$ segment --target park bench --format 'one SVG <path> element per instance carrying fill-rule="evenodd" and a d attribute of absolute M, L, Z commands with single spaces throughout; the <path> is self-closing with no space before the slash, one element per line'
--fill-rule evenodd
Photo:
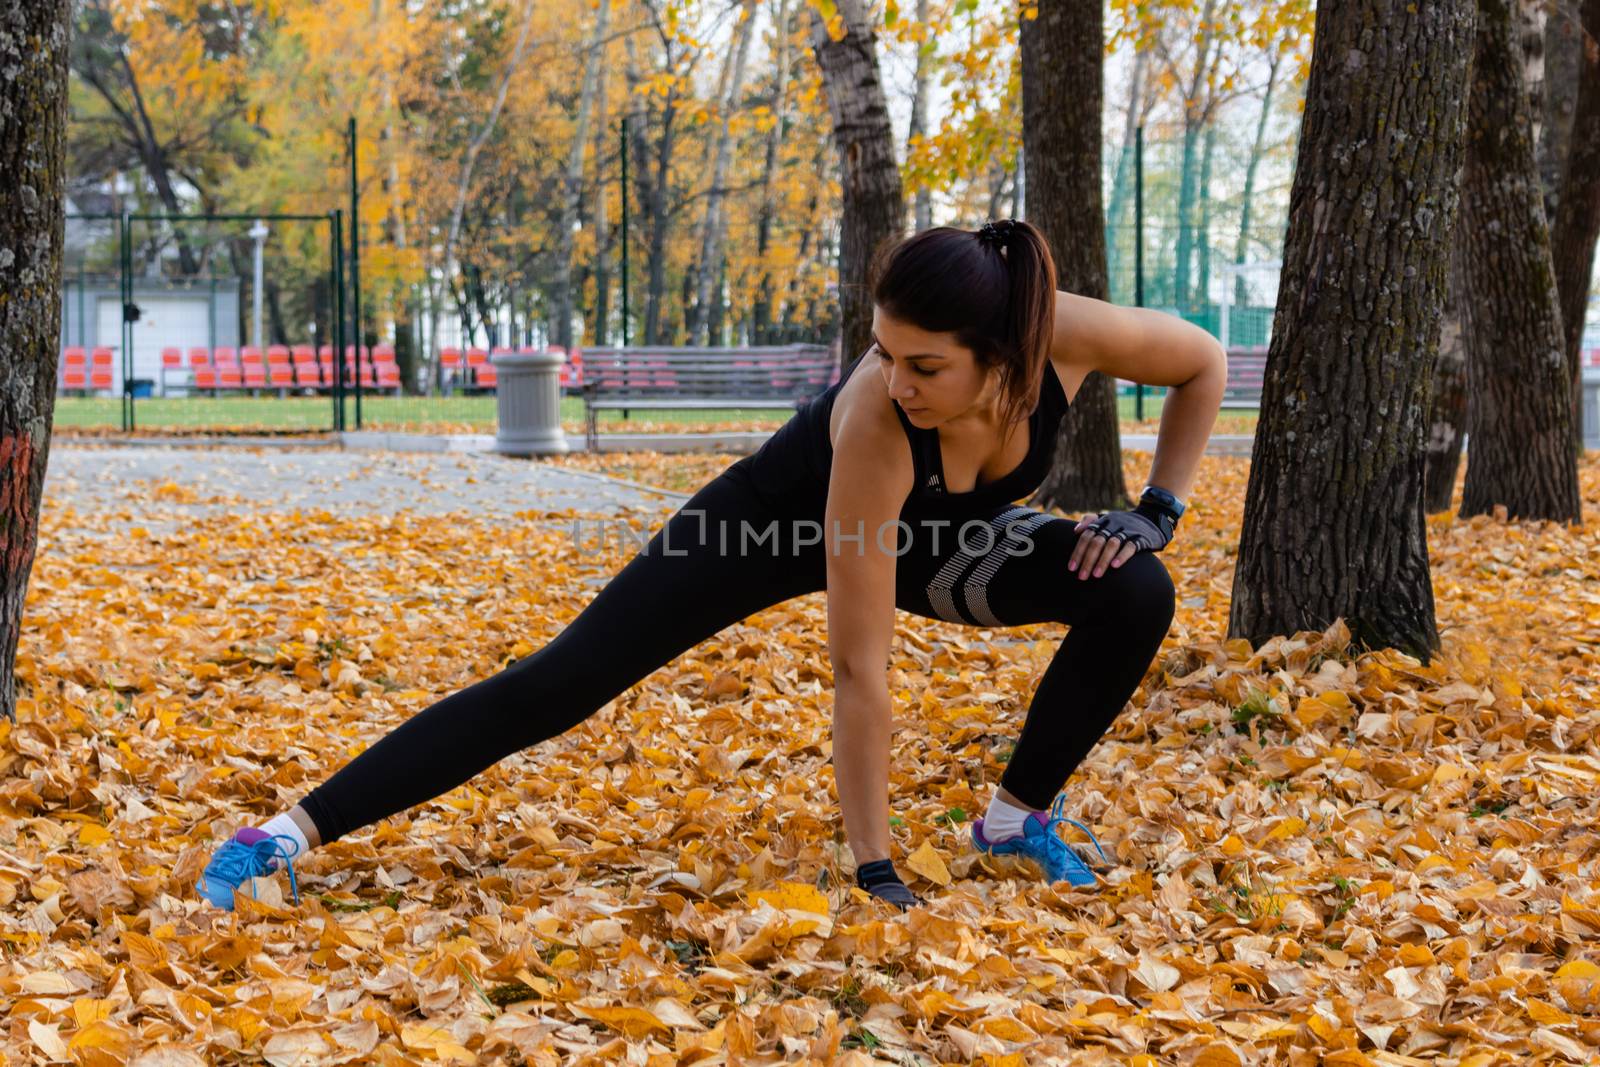
<path fill-rule="evenodd" d="M 838 367 L 828 346 L 809 344 L 779 346 L 750 346 L 730 348 L 645 346 L 585 348 L 583 352 L 582 394 L 585 407 L 587 448 L 598 449 L 598 411 L 628 410 L 797 409 L 838 379 Z"/>
<path fill-rule="evenodd" d="M 1224 396 L 1221 403 L 1221 408 L 1260 408 L 1265 369 L 1268 350 L 1267 346 L 1231 347 L 1227 350 L 1228 368 Z"/>

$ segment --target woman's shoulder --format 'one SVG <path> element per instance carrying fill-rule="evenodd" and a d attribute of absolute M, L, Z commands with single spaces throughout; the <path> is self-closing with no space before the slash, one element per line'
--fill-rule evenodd
<path fill-rule="evenodd" d="M 889 440 L 902 434 L 895 408 L 882 375 L 870 371 L 865 358 L 857 362 L 836 393 L 829 419 L 828 434 L 830 444 L 836 443 L 846 418 L 867 437 Z"/>

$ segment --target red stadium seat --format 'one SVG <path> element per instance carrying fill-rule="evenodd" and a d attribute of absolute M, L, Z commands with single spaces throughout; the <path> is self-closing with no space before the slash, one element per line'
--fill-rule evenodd
<path fill-rule="evenodd" d="M 390 361 L 383 361 L 375 364 L 379 388 L 397 388 L 401 385 L 400 372 L 397 363 Z"/>
<path fill-rule="evenodd" d="M 482 348 L 472 347 L 467 349 L 466 354 L 466 366 L 469 368 L 477 368 L 487 363 L 488 359 L 488 352 Z"/>
<path fill-rule="evenodd" d="M 291 347 L 292 362 L 314 362 L 316 358 L 315 348 L 311 345 L 303 344 L 298 344 Z"/>
<path fill-rule="evenodd" d="M 458 348 L 450 347 L 440 349 L 440 360 L 441 366 L 447 369 L 458 369 L 462 364 L 462 357 L 461 352 Z"/>
<path fill-rule="evenodd" d="M 90 370 L 90 387 L 97 390 L 108 390 L 112 388 L 112 372 L 106 368 L 95 367 Z"/>
<path fill-rule="evenodd" d="M 266 353 L 268 364 L 282 364 L 287 365 L 290 361 L 290 350 L 288 346 L 282 345 L 270 345 Z"/>
<path fill-rule="evenodd" d="M 73 346 L 63 349 L 62 365 L 68 367 L 81 367 L 86 366 L 86 354 L 85 349 L 79 346 Z"/>
<path fill-rule="evenodd" d="M 114 353 L 112 347 L 100 346 L 93 349 L 91 360 L 93 366 L 109 368 L 113 362 Z"/>
<path fill-rule="evenodd" d="M 497 368 L 491 363 L 485 362 L 476 369 L 476 385 L 485 388 L 494 388 L 497 384 Z"/>
<path fill-rule="evenodd" d="M 239 352 L 241 365 L 261 365 L 263 362 L 263 357 L 260 349 L 252 345 L 242 346 Z"/>
<path fill-rule="evenodd" d="M 217 370 L 218 380 L 218 387 L 222 389 L 237 389 L 242 387 L 242 376 L 240 366 L 235 363 L 224 364 L 219 362 Z"/>
<path fill-rule="evenodd" d="M 66 389 L 73 389 L 82 390 L 87 388 L 87 381 L 86 372 L 81 366 L 65 367 L 62 374 L 62 387 Z"/>
<path fill-rule="evenodd" d="M 394 346 L 384 343 L 371 348 L 371 359 L 376 364 L 395 363 L 396 357 Z"/>
<path fill-rule="evenodd" d="M 209 348 L 199 347 L 190 347 L 188 351 L 188 361 L 191 368 L 205 367 L 211 365 L 211 354 Z"/>
<path fill-rule="evenodd" d="M 268 380 L 271 385 L 277 387 L 291 387 L 295 384 L 293 370 L 290 364 L 274 362 L 268 364 Z"/>
<path fill-rule="evenodd" d="M 255 363 L 247 363 L 242 366 L 244 387 L 257 388 L 266 386 L 267 382 L 266 368 L 263 364 Z"/>
<path fill-rule="evenodd" d="M 183 365 L 183 353 L 181 349 L 176 347 L 167 347 L 162 350 L 161 356 L 163 369 L 176 368 L 181 369 Z"/>
<path fill-rule="evenodd" d="M 215 389 L 217 385 L 217 373 L 216 368 L 209 366 L 196 366 L 193 371 L 194 375 L 194 384 L 197 388 L 210 389 Z"/>
<path fill-rule="evenodd" d="M 238 361 L 235 349 L 229 346 L 219 346 L 214 349 L 213 354 L 215 364 L 220 368 L 231 365 L 237 367 Z"/>
<path fill-rule="evenodd" d="M 323 383 L 320 365 L 313 360 L 308 361 L 298 360 L 292 365 L 296 383 L 301 386 L 320 387 Z"/>

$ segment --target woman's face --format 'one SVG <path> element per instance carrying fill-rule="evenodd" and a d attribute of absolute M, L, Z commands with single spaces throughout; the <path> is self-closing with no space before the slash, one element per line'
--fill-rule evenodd
<path fill-rule="evenodd" d="M 972 350 L 957 342 L 953 333 L 929 333 L 911 324 L 894 318 L 875 306 L 873 317 L 874 346 L 867 355 L 878 363 L 892 400 L 898 403 L 915 426 L 935 426 L 959 417 L 990 411 L 994 402 L 994 384 L 990 372 L 979 364 Z"/>

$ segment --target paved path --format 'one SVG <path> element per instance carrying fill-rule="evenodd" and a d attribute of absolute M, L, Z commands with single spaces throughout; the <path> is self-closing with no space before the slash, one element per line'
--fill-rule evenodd
<path fill-rule="evenodd" d="M 203 448 L 141 445 L 95 446 L 53 441 L 47 469 L 44 508 L 65 503 L 81 512 L 127 510 L 138 525 L 139 510 L 157 499 L 163 511 L 176 508 L 200 514 L 234 510 L 241 504 L 263 512 L 323 508 L 343 516 L 404 510 L 430 515 L 461 511 L 509 517 L 517 512 L 574 509 L 589 513 L 614 513 L 626 508 L 654 513 L 677 506 L 681 494 L 651 491 L 596 474 L 489 454 L 365 452 L 326 448 Z M 158 490 L 169 482 L 198 496 L 186 503 L 188 493 Z"/>

